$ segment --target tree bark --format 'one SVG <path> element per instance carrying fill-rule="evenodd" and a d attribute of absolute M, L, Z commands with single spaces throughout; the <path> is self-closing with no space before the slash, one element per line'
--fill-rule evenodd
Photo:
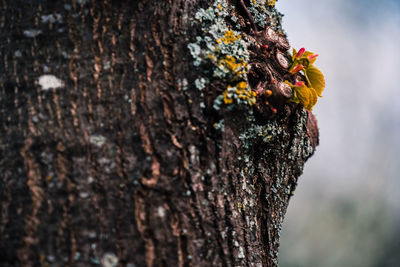
<path fill-rule="evenodd" d="M 289 61 L 287 40 L 280 29 L 279 19 L 273 26 L 271 6 L 266 14 L 266 24 L 261 23 L 247 9 L 251 2 L 228 1 L 227 11 L 240 27 L 241 36 L 248 44 L 250 70 L 246 78 L 252 91 L 257 92 L 257 103 L 252 106 L 237 104 L 215 106 L 215 101 L 224 91 L 230 81 L 209 76 L 209 81 L 201 91 L 196 84 L 212 66 L 193 65 L 194 59 L 188 46 L 205 33 L 200 30 L 202 22 L 195 18 L 200 8 L 206 9 L 219 1 L 192 0 L 160 1 L 65 0 L 61 1 L 30 0 L 0 0 L 0 11 L 0 266 L 277 266 L 279 234 L 287 206 L 305 162 L 312 154 L 318 142 L 318 129 L 313 115 L 297 104 L 288 102 L 280 91 L 283 80 L 302 79 L 289 74 L 284 61 Z M 232 20 L 227 28 L 235 27 Z"/>

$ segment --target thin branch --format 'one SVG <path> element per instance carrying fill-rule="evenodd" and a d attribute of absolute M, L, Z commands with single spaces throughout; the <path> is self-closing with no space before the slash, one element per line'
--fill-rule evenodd
<path fill-rule="evenodd" d="M 257 32 L 257 28 L 253 18 L 251 14 L 247 8 L 247 7 L 244 2 L 243 0 L 239 0 L 241 5 L 245 12 L 251 24 L 254 31 Z"/>

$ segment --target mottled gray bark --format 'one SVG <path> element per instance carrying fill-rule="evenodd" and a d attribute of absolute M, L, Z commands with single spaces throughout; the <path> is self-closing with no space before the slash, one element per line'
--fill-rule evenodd
<path fill-rule="evenodd" d="M 75 0 L 53 1 L 1 1 L 0 7 L 0 266 L 176 266 L 276 266 L 281 225 L 288 203 L 304 164 L 318 143 L 318 132 L 314 116 L 296 104 L 288 103 L 280 92 L 279 82 L 291 78 L 283 61 L 288 48 L 282 33 L 279 41 L 270 39 L 263 28 L 251 29 L 250 19 L 238 1 L 229 1 L 233 7 L 232 14 L 243 24 L 242 35 L 253 43 L 249 48 L 252 66 L 248 79 L 253 90 L 258 90 L 257 104 L 250 107 L 213 108 L 214 99 L 227 87 L 222 80 L 212 79 L 202 95 L 193 83 L 199 76 L 187 44 L 195 40 L 199 27 L 192 19 L 200 6 L 206 7 L 213 1 L 81 1 Z M 266 105 L 265 92 L 268 88 L 273 94 Z M 224 122 L 224 130 L 214 128 L 222 118 Z M 268 52 L 263 51 L 262 44 L 268 44 Z"/>

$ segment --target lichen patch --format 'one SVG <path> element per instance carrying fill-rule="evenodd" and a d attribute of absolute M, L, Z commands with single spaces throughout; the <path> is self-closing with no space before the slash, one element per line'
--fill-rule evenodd
<path fill-rule="evenodd" d="M 207 9 L 200 8 L 195 16 L 195 20 L 200 23 L 203 34 L 196 37 L 196 42 L 189 43 L 188 47 L 194 60 L 193 64 L 202 70 L 204 76 L 220 80 L 227 84 L 224 92 L 215 99 L 214 104 L 214 108 L 218 110 L 223 105 L 229 105 L 235 103 L 249 105 L 254 105 L 256 98 L 255 92 L 252 91 L 248 83 L 247 74 L 249 70 L 249 60 L 248 43 L 243 38 L 241 34 L 230 27 L 227 22 L 232 17 L 229 12 L 229 8 L 225 1 L 217 0 Z M 210 80 L 199 77 L 195 82 L 196 87 L 201 90 L 206 87 Z"/>
<path fill-rule="evenodd" d="M 47 74 L 39 77 L 38 82 L 38 83 L 41 87 L 41 90 L 57 89 L 58 88 L 64 87 L 64 82 L 60 79 L 53 75 Z"/>
<path fill-rule="evenodd" d="M 106 142 L 107 140 L 104 136 L 100 135 L 91 135 L 89 138 L 90 143 L 98 147 L 102 147 Z"/>
<path fill-rule="evenodd" d="M 108 252 L 109 253 L 105 253 L 101 260 L 101 266 L 104 267 L 116 267 L 118 264 L 119 260 L 118 258 L 114 253 Z"/>
<path fill-rule="evenodd" d="M 34 38 L 43 32 L 40 30 L 32 29 L 28 29 L 30 30 L 24 30 L 23 33 L 26 37 L 33 38 Z"/>
<path fill-rule="evenodd" d="M 63 21 L 62 17 L 61 15 L 56 13 L 57 14 L 53 14 L 43 15 L 41 17 L 41 22 L 44 23 L 57 23 L 55 22 L 62 23 Z"/>

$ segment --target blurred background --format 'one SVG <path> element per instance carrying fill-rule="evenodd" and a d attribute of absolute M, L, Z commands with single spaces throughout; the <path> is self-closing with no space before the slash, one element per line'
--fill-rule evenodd
<path fill-rule="evenodd" d="M 325 75 L 327 85 L 324 93 L 314 109 L 320 128 L 320 143 L 315 154 L 305 165 L 304 173 L 299 179 L 299 185 L 289 205 L 282 232 L 280 259 L 280 267 L 322 267 L 338 266 L 343 267 L 400 266 L 400 61 L 400 0 L 388 0 L 306 0 L 300 1 L 278 0 L 277 9 L 284 14 L 283 24 L 292 46 L 298 49 L 303 47 L 320 55 L 315 65 L 321 69 Z"/>

